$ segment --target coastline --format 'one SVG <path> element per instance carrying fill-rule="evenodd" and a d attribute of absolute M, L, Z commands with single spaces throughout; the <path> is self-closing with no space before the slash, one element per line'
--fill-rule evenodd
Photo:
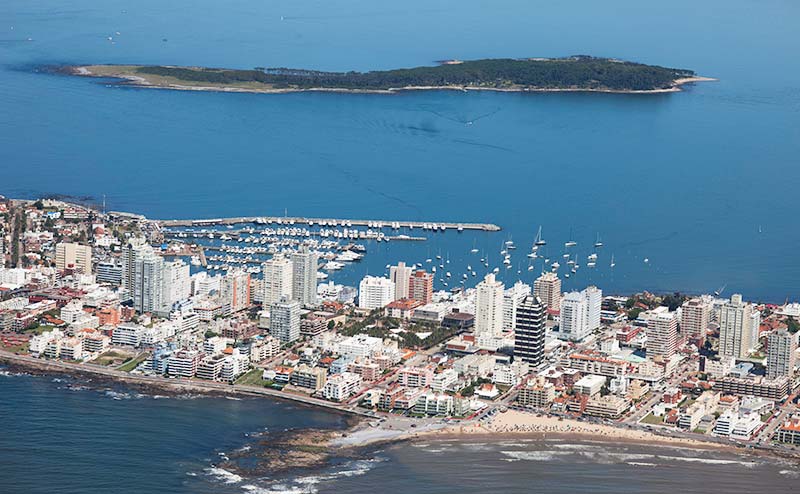
<path fill-rule="evenodd" d="M 452 85 L 438 86 L 408 86 L 384 89 L 354 89 L 321 87 L 305 88 L 288 88 L 217 86 L 176 84 L 172 83 L 155 83 L 142 76 L 137 76 L 120 71 L 116 72 L 100 73 L 92 72 L 91 68 L 98 66 L 85 65 L 61 67 L 61 71 L 67 74 L 80 77 L 103 78 L 117 79 L 124 82 L 117 83 L 120 85 L 138 88 L 161 89 L 183 91 L 223 92 L 230 93 L 275 94 L 314 92 L 350 94 L 382 94 L 387 95 L 418 91 L 458 91 L 462 92 L 479 91 L 485 91 L 507 93 L 595 93 L 618 94 L 662 94 L 679 92 L 683 91 L 682 86 L 699 82 L 709 82 L 718 80 L 710 77 L 695 76 L 677 79 L 667 88 L 640 90 L 619 90 L 604 88 L 562 88 L 516 87 L 502 88 Z M 114 65 L 109 65 L 104 67 L 110 68 Z"/>
<path fill-rule="evenodd" d="M 15 370 L 26 372 L 51 375 L 53 374 L 80 377 L 90 376 L 124 384 L 144 390 L 158 390 L 177 393 L 190 393 L 214 396 L 241 396 L 275 398 L 301 405 L 323 408 L 331 412 L 347 414 L 357 419 L 355 425 L 363 418 L 372 417 L 367 412 L 339 405 L 335 403 L 310 397 L 288 393 L 269 388 L 243 385 L 234 385 L 217 382 L 167 378 L 132 374 L 124 371 L 88 365 L 45 360 L 23 355 L 17 355 L 0 349 L 0 364 L 4 364 Z"/>
<path fill-rule="evenodd" d="M 44 375 L 65 375 L 73 377 L 91 376 L 100 383 L 104 381 L 122 384 L 144 392 L 159 391 L 180 394 L 199 394 L 214 397 L 239 396 L 273 398 L 311 407 L 319 407 L 331 412 L 349 416 L 347 428 L 337 431 L 328 431 L 323 439 L 320 435 L 312 442 L 319 451 L 304 460 L 300 469 L 321 464 L 333 457 L 361 454 L 365 451 L 409 442 L 478 440 L 490 442 L 500 442 L 518 438 L 538 440 L 557 439 L 568 439 L 612 444 L 619 443 L 692 449 L 698 451 L 721 451 L 781 458 L 797 462 L 800 458 L 795 452 L 755 446 L 746 449 L 734 443 L 715 442 L 687 437 L 661 435 L 648 431 L 586 422 L 512 410 L 497 415 L 485 423 L 472 422 L 460 424 L 433 419 L 426 422 L 403 417 L 388 417 L 389 424 L 376 422 L 376 417 L 365 411 L 343 407 L 333 403 L 265 388 L 201 381 L 193 381 L 133 375 L 120 371 L 52 361 L 45 361 L 0 350 L 0 363 L 15 371 Z M 314 430 L 297 430 L 297 444 L 300 450 L 308 446 L 304 438 L 309 434 L 319 434 Z"/>

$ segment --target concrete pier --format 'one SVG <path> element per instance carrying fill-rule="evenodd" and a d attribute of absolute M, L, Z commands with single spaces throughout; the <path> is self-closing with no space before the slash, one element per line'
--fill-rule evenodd
<path fill-rule="evenodd" d="M 404 228 L 437 231 L 452 230 L 461 231 L 465 230 L 494 232 L 502 230 L 499 226 L 491 223 L 473 223 L 428 221 L 389 220 L 345 219 L 323 218 L 291 217 L 233 217 L 229 218 L 153 220 L 163 227 L 198 227 L 249 223 L 279 225 L 302 225 L 328 227 L 353 227 L 357 226 L 380 229 L 399 229 Z"/>

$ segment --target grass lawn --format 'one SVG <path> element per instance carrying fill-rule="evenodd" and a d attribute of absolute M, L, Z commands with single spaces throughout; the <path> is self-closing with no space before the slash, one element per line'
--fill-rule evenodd
<path fill-rule="evenodd" d="M 135 358 L 129 360 L 117 368 L 117 370 L 128 372 L 134 370 L 137 366 L 148 358 L 148 354 L 143 354 Z"/>
<path fill-rule="evenodd" d="M 97 365 L 108 366 L 113 365 L 120 364 L 131 358 L 131 355 L 126 353 L 111 350 L 101 355 L 95 359 L 90 362 Z"/>
<path fill-rule="evenodd" d="M 29 342 L 28 344 L 27 342 L 20 345 L 7 347 L 3 347 L 5 350 L 16 354 L 25 354 L 29 353 Z"/>
<path fill-rule="evenodd" d="M 249 371 L 238 378 L 234 384 L 241 385 L 266 386 L 265 382 L 262 378 L 263 370 L 259 368 L 257 368 Z"/>
<path fill-rule="evenodd" d="M 652 425 L 662 425 L 663 423 L 663 417 L 656 416 L 651 413 L 650 413 L 639 422 Z"/>
<path fill-rule="evenodd" d="M 39 335 L 54 328 L 54 326 L 50 325 L 41 325 L 37 327 L 30 329 L 24 331 L 25 334 L 35 335 Z"/>

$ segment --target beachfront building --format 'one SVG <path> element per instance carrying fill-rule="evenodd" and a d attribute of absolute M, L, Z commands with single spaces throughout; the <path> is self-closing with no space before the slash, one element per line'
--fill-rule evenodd
<path fill-rule="evenodd" d="M 588 399 L 584 411 L 585 415 L 601 417 L 602 418 L 617 419 L 623 415 L 631 406 L 631 402 L 628 398 L 615 395 L 598 396 Z"/>
<path fill-rule="evenodd" d="M 527 295 L 518 305 L 515 310 L 514 341 L 514 356 L 530 364 L 539 365 L 544 359 L 544 350 L 546 331 L 546 307 L 538 297 Z"/>
<path fill-rule="evenodd" d="M 789 444 L 800 445 L 800 417 L 794 416 L 786 420 L 775 432 L 773 438 L 776 441 Z"/>
<path fill-rule="evenodd" d="M 141 344 L 144 333 L 146 328 L 133 323 L 123 323 L 114 328 L 111 340 L 112 345 L 139 347 Z"/>
<path fill-rule="evenodd" d="M 197 365 L 196 377 L 208 380 L 219 380 L 225 360 L 225 355 L 219 354 L 207 355 Z"/>
<path fill-rule="evenodd" d="M 318 367 L 312 367 L 305 364 L 300 364 L 290 376 L 290 383 L 295 386 L 312 390 L 313 391 L 317 391 L 321 389 L 325 386 L 327 378 L 327 373 L 325 369 Z"/>
<path fill-rule="evenodd" d="M 371 310 L 384 307 L 394 300 L 395 288 L 394 284 L 390 279 L 383 277 L 365 276 L 360 283 L 359 287 L 358 306 L 363 309 Z"/>
<path fill-rule="evenodd" d="M 452 415 L 454 408 L 454 399 L 452 395 L 437 393 L 432 391 L 423 394 L 418 397 L 416 403 L 413 408 L 415 413 L 433 416 L 443 416 Z"/>
<path fill-rule="evenodd" d="M 522 406 L 543 409 L 547 408 L 552 404 L 555 399 L 556 394 L 555 387 L 552 383 L 543 378 L 535 378 L 528 381 L 520 388 L 516 399 L 518 404 Z"/>
<path fill-rule="evenodd" d="M 204 355 L 203 353 L 195 350 L 181 350 L 171 355 L 168 360 L 167 372 L 170 376 L 183 377 L 189 378 L 195 376 L 199 365 Z"/>
<path fill-rule="evenodd" d="M 344 372 L 340 374 L 335 374 L 329 377 L 323 388 L 323 396 L 327 399 L 332 401 L 341 402 L 354 395 L 362 387 L 362 377 L 356 374 L 348 372 Z"/>

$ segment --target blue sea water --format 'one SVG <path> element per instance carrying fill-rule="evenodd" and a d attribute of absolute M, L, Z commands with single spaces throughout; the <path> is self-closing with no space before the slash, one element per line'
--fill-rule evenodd
<path fill-rule="evenodd" d="M 589 440 L 508 438 L 487 442 L 481 437 L 402 444 L 369 453 L 365 458 L 344 461 L 318 471 L 249 478 L 219 467 L 221 460 L 265 437 L 257 434 L 293 427 L 343 427 L 341 416 L 262 399 L 235 400 L 203 397 L 170 397 L 137 393 L 125 388 L 83 383 L 66 377 L 16 375 L 0 369 L 0 416 L 5 424 L 0 439 L 0 492 L 7 494 L 89 494 L 157 492 L 163 494 L 373 493 L 378 485 L 385 491 L 418 494 L 508 492 L 547 492 L 558 494 L 581 492 L 611 493 L 682 492 L 689 494 L 713 492 L 792 492 L 800 473 L 796 463 L 727 452 L 698 451 L 682 448 L 603 443 Z"/>
<path fill-rule="evenodd" d="M 584 263 L 598 232 L 605 243 L 596 270 L 583 269 L 565 283 L 569 289 L 596 283 L 610 293 L 642 290 L 710 292 L 723 286 L 757 300 L 797 299 L 800 264 L 794 260 L 799 243 L 800 59 L 796 55 L 800 3 L 785 0 L 677 1 L 662 4 L 625 0 L 607 2 L 479 1 L 412 0 L 398 4 L 359 0 L 321 1 L 99 1 L 5 0 L 0 8 L 0 194 L 21 198 L 53 193 L 107 197 L 109 209 L 136 211 L 152 217 L 216 217 L 230 215 L 293 215 L 494 222 L 505 228 L 500 234 L 440 235 L 424 243 L 373 249 L 366 263 L 338 276 L 349 283 L 402 257 L 413 263 L 440 252 L 460 259 L 459 272 L 471 261 L 465 255 L 474 244 L 498 261 L 499 244 L 511 237 L 521 248 L 504 280 L 533 279 L 523 255 L 541 224 L 553 259 L 572 232 Z M 333 70 L 364 70 L 427 65 L 444 58 L 562 56 L 585 53 L 690 69 L 719 81 L 698 84 L 676 94 L 644 95 L 423 92 L 394 95 L 289 94 L 285 95 L 225 94 L 120 88 L 102 81 L 37 73 L 37 65 L 67 63 L 144 63 L 236 67 L 283 66 Z"/>

